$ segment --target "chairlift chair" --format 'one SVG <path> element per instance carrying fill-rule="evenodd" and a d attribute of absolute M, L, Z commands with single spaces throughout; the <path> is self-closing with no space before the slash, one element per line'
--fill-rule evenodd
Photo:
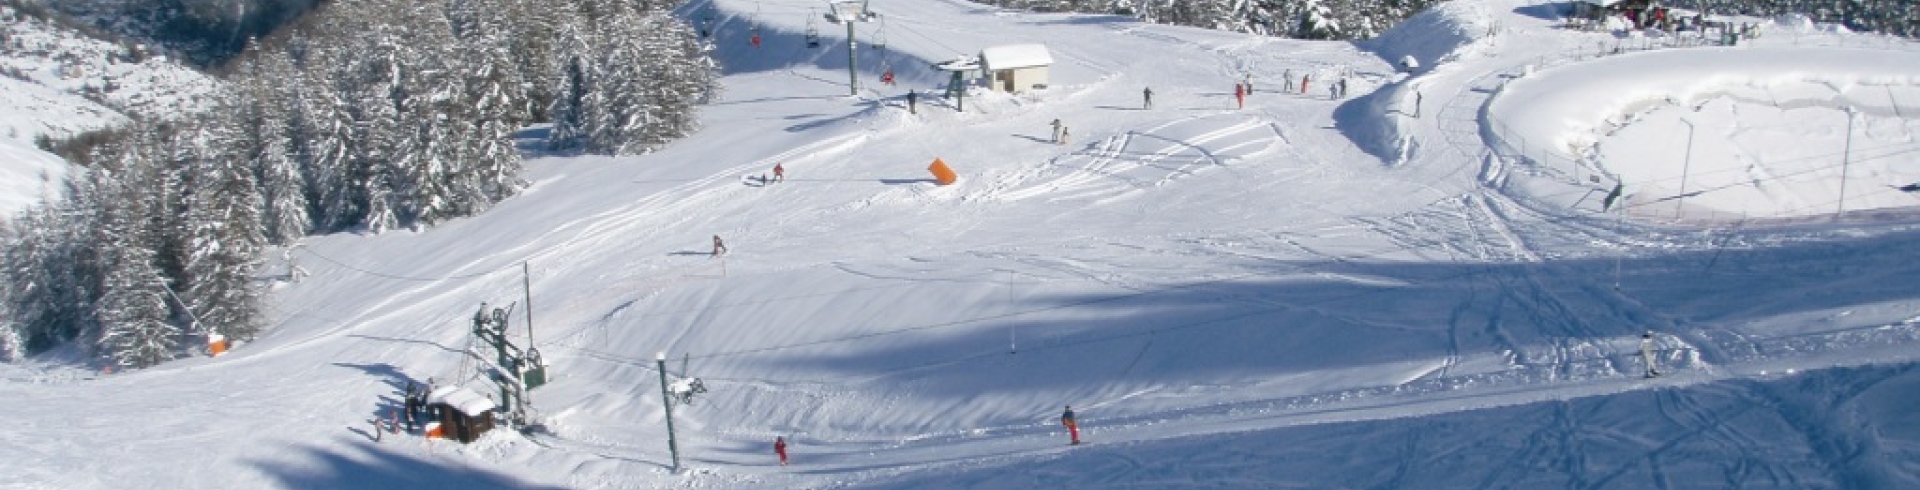
<path fill-rule="evenodd" d="M 709 38 L 715 17 L 715 13 L 714 8 L 710 5 L 704 9 L 701 21 L 699 27 L 699 31 L 702 38 Z"/>
<path fill-rule="evenodd" d="M 805 34 L 808 48 L 817 48 L 821 45 L 819 33 L 815 25 L 815 21 L 810 12 L 808 17 Z"/>

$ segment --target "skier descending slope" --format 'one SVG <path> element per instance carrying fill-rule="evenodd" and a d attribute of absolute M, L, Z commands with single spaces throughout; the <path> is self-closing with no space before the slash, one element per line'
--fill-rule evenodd
<path fill-rule="evenodd" d="M 787 444 L 783 436 L 777 436 L 773 446 L 779 460 L 779 463 L 782 467 L 788 465 Z"/>
<path fill-rule="evenodd" d="M 1074 413 L 1070 405 L 1065 407 L 1065 410 L 1061 417 L 1061 422 L 1069 431 L 1071 439 L 1070 444 L 1077 445 L 1081 443 L 1079 437 L 1077 425 Z"/>
<path fill-rule="evenodd" d="M 1660 376 L 1661 374 L 1655 362 L 1653 332 L 1648 330 L 1641 337 L 1640 349 L 1645 369 L 1644 377 L 1649 378 Z"/>

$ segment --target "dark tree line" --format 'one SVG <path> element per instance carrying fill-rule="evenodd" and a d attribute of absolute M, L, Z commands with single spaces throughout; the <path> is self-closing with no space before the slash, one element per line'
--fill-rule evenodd
<path fill-rule="evenodd" d="M 983 3 L 1013 8 L 1055 12 L 1103 13 L 1132 16 L 1148 22 L 1190 26 L 1271 36 L 1307 39 L 1364 39 L 1376 36 L 1408 17 L 1440 2 L 1436 0 L 977 0 Z"/>
<path fill-rule="evenodd" d="M 250 340 L 262 329 L 260 251 L 310 234 L 418 228 L 484 211 L 523 187 L 515 131 L 535 122 L 551 121 L 549 145 L 558 151 L 641 154 L 693 131 L 694 105 L 715 93 L 717 72 L 706 45 L 658 4 L 618 0 L 333 0 L 274 35 L 256 40 L 224 68 L 223 104 L 206 112 L 89 135 L 86 144 L 62 144 L 69 160 L 83 167 L 67 183 L 65 199 L 40 205 L 12 221 L 0 259 L 0 301 L 9 328 L 0 328 L 0 358 L 75 344 L 116 366 L 145 367 L 179 356 L 209 333 Z"/>
<path fill-rule="evenodd" d="M 1913 0 L 1671 0 L 1663 4 L 1722 15 L 1731 14 L 1757 16 L 1775 16 L 1785 14 L 1804 14 L 1819 22 L 1836 23 L 1858 32 L 1874 32 L 1909 37 L 1920 36 L 1920 3 Z"/>
<path fill-rule="evenodd" d="M 1302 39 L 1368 39 L 1441 1 L 1435 0 L 976 0 L 982 3 L 1036 11 L 1122 14 L 1152 22 Z M 1920 34 L 1920 2 L 1909 0 L 1671 0 L 1658 3 L 1692 9 L 1707 8 L 1711 13 L 1768 16 L 1791 13 L 1806 14 L 1819 21 L 1840 23 L 1856 31 L 1887 33 L 1911 37 Z"/>

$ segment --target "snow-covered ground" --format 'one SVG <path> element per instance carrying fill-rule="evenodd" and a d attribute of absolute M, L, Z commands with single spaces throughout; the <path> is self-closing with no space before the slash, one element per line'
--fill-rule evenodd
<path fill-rule="evenodd" d="M 15 213 L 43 199 L 60 197 L 61 183 L 71 169 L 60 158 L 36 146 L 37 138 L 68 138 L 89 131 L 124 125 L 136 116 L 161 119 L 189 114 L 191 109 L 205 106 L 219 84 L 209 76 L 131 47 L 92 39 L 21 13 L 10 7 L 0 7 L 0 109 L 0 175 L 0 219 L 11 219 Z"/>
<path fill-rule="evenodd" d="M 5 367 L 0 488 L 1908 488 L 1920 483 L 1920 374 L 1920 281 L 1906 251 L 1920 230 L 1897 185 L 1916 174 L 1912 124 L 1920 63 L 1843 61 L 1867 44 L 1878 61 L 1912 58 L 1909 44 L 1778 23 L 1738 47 L 1611 53 L 1593 47 L 1653 43 L 1555 28 L 1554 7 L 1484 0 L 1446 4 L 1367 44 L 1281 40 L 1133 22 L 1120 17 L 1018 13 L 946 0 L 890 0 L 879 23 L 863 24 L 859 67 L 864 88 L 848 97 L 843 27 L 815 22 L 827 46 L 803 45 L 814 2 L 733 0 L 685 6 L 691 19 L 712 4 L 727 97 L 704 109 L 705 131 L 643 158 L 539 157 L 529 163 L 530 190 L 485 214 L 417 233 L 316 236 L 290 254 L 310 277 L 275 284 L 272 331 L 228 354 L 111 376 L 44 364 Z M 469 321 L 480 304 L 516 304 L 511 331 L 550 360 L 556 381 L 533 392 L 540 432 L 495 431 L 471 445 L 399 435 L 372 441 L 367 420 L 393 412 L 409 379 L 490 389 L 467 359 Z M 996 43 L 1047 43 L 1057 63 L 1049 89 L 1016 96 L 972 92 L 962 113 L 936 95 L 946 79 L 928 65 Z M 655 353 L 712 389 L 673 413 L 684 472 L 671 475 Z M 1667 377 L 1640 378 L 1638 335 L 1655 330 Z M 1056 417 L 1071 404 L 1091 445 L 1069 447 Z M 1834 220 L 1839 174 L 1821 157 L 1848 162 L 1848 214 Z M 960 173 L 956 185 L 935 186 L 925 168 L 937 157 Z M 1601 212 L 1599 200 L 1622 182 L 1625 212 Z M 791 440 L 794 466 L 775 465 L 773 437 Z M 1236 110 L 1232 85 L 1247 74 L 1257 90 Z M 1285 75 L 1310 77 L 1307 94 L 1283 92 Z M 1332 101 L 1324 84 L 1346 77 L 1351 97 Z M 1684 208 L 1677 198 L 1674 164 L 1689 169 Z M 1067 144 L 1048 142 L 1054 118 L 1071 128 Z M 730 254 L 708 258 L 710 236 L 726 238 Z M 786 183 L 751 181 L 783 163 Z M 918 115 L 906 112 L 905 91 L 921 90 Z M 1411 54 L 1421 68 L 1398 74 L 1394 63 Z M 901 84 L 877 84 L 888 65 Z"/>

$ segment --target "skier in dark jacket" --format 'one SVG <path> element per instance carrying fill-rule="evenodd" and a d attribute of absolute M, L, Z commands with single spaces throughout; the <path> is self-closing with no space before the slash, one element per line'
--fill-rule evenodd
<path fill-rule="evenodd" d="M 415 430 L 416 424 L 422 404 L 422 396 L 419 391 L 417 386 L 409 381 L 405 398 L 404 406 L 406 426 L 409 432 Z"/>
<path fill-rule="evenodd" d="M 1070 406 L 1066 406 L 1065 410 L 1061 417 L 1061 423 L 1069 430 L 1071 439 L 1071 444 L 1076 445 L 1081 443 L 1079 438 L 1077 425 L 1074 413 Z"/>

